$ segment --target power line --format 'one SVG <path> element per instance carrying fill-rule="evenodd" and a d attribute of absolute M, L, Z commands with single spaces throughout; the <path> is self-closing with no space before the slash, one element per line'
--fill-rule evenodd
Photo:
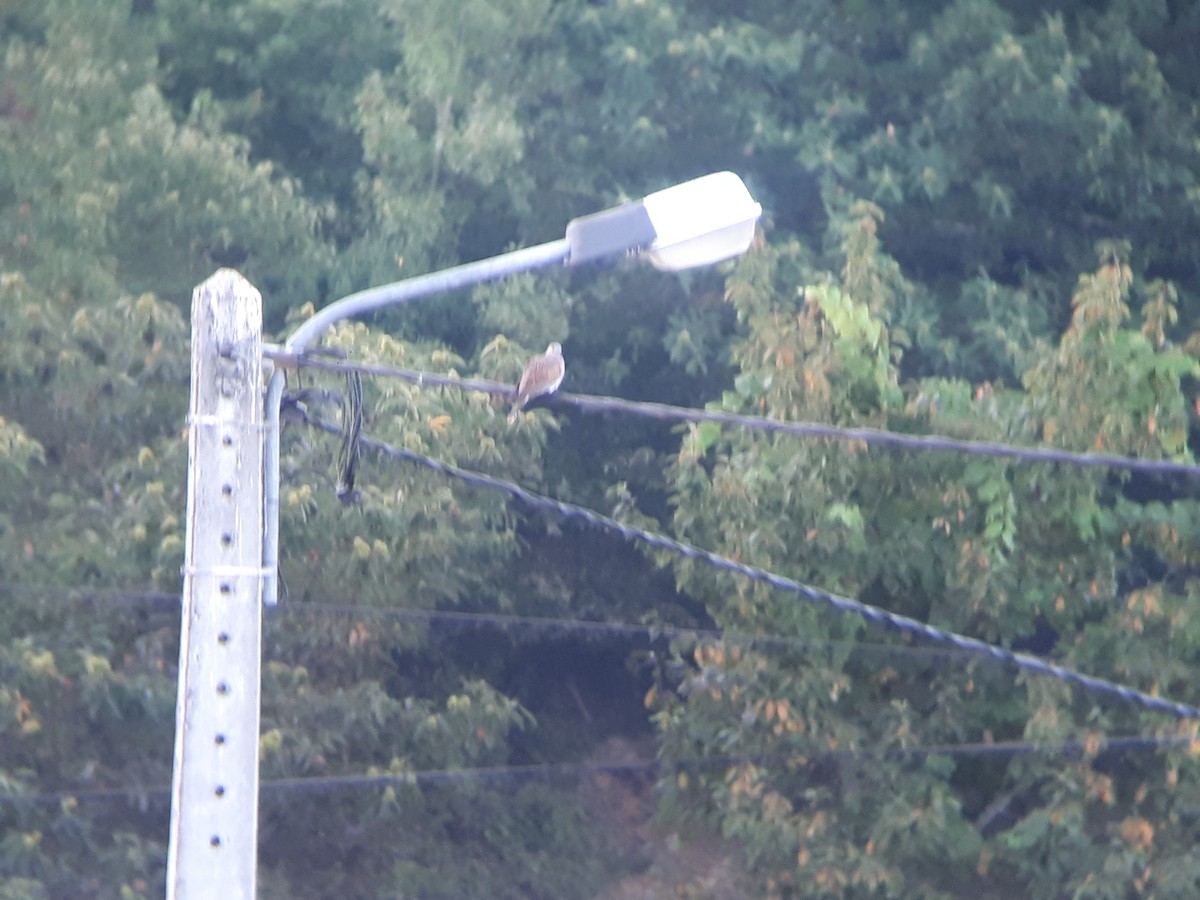
<path fill-rule="evenodd" d="M 943 435 L 917 435 L 863 427 L 846 427 L 814 422 L 792 422 L 725 412 L 716 412 L 652 402 L 632 401 L 620 398 L 560 392 L 547 399 L 550 404 L 566 404 L 591 413 L 617 412 L 672 422 L 704 422 L 802 437 L 824 438 L 890 446 L 914 452 L 944 451 L 1012 459 L 1026 463 L 1050 463 L 1117 469 L 1148 474 L 1200 476 L 1200 465 L 1168 460 L 1151 460 L 1114 454 L 1074 451 L 1045 447 L 1029 447 L 997 442 L 955 438 Z M 293 353 L 268 346 L 263 354 L 281 366 L 363 374 L 401 379 L 421 386 L 440 386 L 507 396 L 513 396 L 514 388 L 509 385 L 482 379 L 466 379 L 385 365 L 333 360 Z"/>
<path fill-rule="evenodd" d="M 810 754 L 704 757 L 676 760 L 665 764 L 657 760 L 591 764 L 561 763 L 417 771 L 409 773 L 376 773 L 267 779 L 262 782 L 263 791 L 316 791 L 329 789 L 397 785 L 431 786 L 469 780 L 550 780 L 599 774 L 657 774 L 663 770 L 680 771 L 747 764 L 764 765 L 837 757 L 902 761 L 937 756 L 997 756 L 1042 753 L 1082 757 L 1108 751 L 1132 751 L 1197 747 L 1197 738 L 1187 736 L 1106 738 L 1095 734 L 1089 739 L 1047 744 L 1014 741 L 924 745 L 910 748 L 848 749 Z M 929 648 L 790 638 L 674 626 L 653 626 L 544 617 L 405 609 L 332 604 L 293 604 L 277 609 L 276 615 L 344 615 L 426 619 L 472 626 L 516 626 L 646 637 L 670 636 L 688 639 L 717 639 L 762 644 L 817 647 L 844 645 L 849 649 L 894 653 L 960 653 L 956 648 Z M 143 807 L 167 800 L 169 788 L 140 786 L 128 788 L 89 788 L 0 796 L 0 806 L 82 800 L 126 799 Z M 0 582 L 0 590 L 54 593 L 81 601 L 113 600 L 132 603 L 178 604 L 178 596 L 166 592 L 101 588 L 72 589 L 63 586 Z M 368 447 L 378 443 L 367 438 Z"/>
<path fill-rule="evenodd" d="M 1200 719 L 1200 707 L 1168 700 L 1104 679 L 1084 674 L 1027 654 L 1013 651 L 962 635 L 850 598 L 844 597 L 696 547 L 674 539 L 620 522 L 584 507 L 529 491 L 512 482 L 466 469 L 364 436 L 362 444 L 390 457 L 417 464 L 475 487 L 503 492 L 532 508 L 546 511 L 612 532 L 626 539 L 708 564 L 716 568 L 799 596 L 818 605 L 858 616 L 876 625 L 897 630 L 936 643 L 947 644 L 963 651 L 1036 674 L 1048 676 L 1093 692 L 1115 696 L 1148 710 L 1166 712 L 1179 718 Z M 341 428 L 300 411 L 301 419 L 313 427 L 331 434 L 341 434 Z"/>
<path fill-rule="evenodd" d="M 975 756 L 1062 755 L 1080 758 L 1093 757 L 1102 752 L 1123 752 L 1197 747 L 1197 739 L 1192 736 L 1130 736 L 1109 738 L 1096 734 L 1089 738 L 1047 743 L 1014 741 L 922 745 L 910 747 L 825 749 L 782 753 L 683 758 L 674 760 L 642 759 L 624 762 L 596 763 L 550 763 L 418 771 L 410 773 L 351 774 L 340 776 L 304 776 L 263 781 L 264 789 L 283 790 L 394 784 L 412 784 L 426 786 L 465 780 L 578 778 L 601 774 L 635 774 L 658 775 L 665 771 L 675 772 L 725 768 L 741 765 L 806 765 L 833 759 L 876 760 L 884 762 L 904 762 L 942 756 L 958 758 Z"/>
<path fill-rule="evenodd" d="M 858 653 L 894 656 L 943 657 L 976 656 L 952 647 L 924 645 L 901 645 L 856 641 L 799 637 L 657 623 L 650 625 L 633 623 L 505 614 L 436 610 L 417 610 L 394 607 L 372 607 L 304 602 L 278 607 L 277 616 L 322 614 L 424 621 L 468 627 L 520 628 L 545 632 L 645 640 L 649 642 L 662 638 L 686 641 L 721 641 L 741 646 L 774 647 L 789 649 L 841 649 Z"/>
<path fill-rule="evenodd" d="M 667 625 L 642 625 L 544 617 L 326 604 L 290 604 L 278 610 L 283 615 L 333 614 L 422 620 L 467 626 L 521 627 L 541 630 L 653 639 L 658 636 L 689 640 L 722 640 L 753 645 L 794 648 L 843 647 L 854 652 L 885 655 L 957 655 L 980 656 L 1066 681 L 1097 692 L 1113 694 L 1148 709 L 1169 712 L 1182 718 L 1200 718 L 1200 709 L 1149 695 L 1132 688 L 1078 673 L 1028 655 L 1012 652 L 977 640 L 937 629 L 906 617 L 786 579 L 611 520 L 589 510 L 529 492 L 512 483 L 460 469 L 365 437 L 363 444 L 381 452 L 422 465 L 485 488 L 502 490 L 534 507 L 539 507 L 617 532 L 628 539 L 637 540 L 701 560 L 864 618 L 947 646 L 936 647 L 920 646 L 909 647 L 861 642 L 838 642 Z M 165 592 L 35 585 L 17 582 L 0 582 L 0 591 L 57 592 L 82 602 L 111 601 L 179 605 L 179 596 Z M 311 425 L 331 433 L 339 433 L 337 426 L 307 417 Z"/>
<path fill-rule="evenodd" d="M 756 633 L 663 623 L 648 624 L 528 615 L 312 602 L 295 602 L 269 609 L 265 624 L 288 618 L 345 617 L 419 621 L 462 628 L 514 629 L 585 636 L 618 638 L 651 642 L 661 639 L 688 641 L 721 641 L 742 646 L 771 647 L 790 649 L 839 649 L 861 654 L 898 657 L 947 658 L 974 656 L 952 647 L 919 644 L 910 645 L 788 636 L 770 633 Z M 167 592 L 114 588 L 69 588 L 63 586 L 0 581 L 0 593 L 53 594 L 80 603 L 119 603 L 131 605 L 158 605 L 178 608 L 181 596 Z"/>
<path fill-rule="evenodd" d="M 659 776 L 665 773 L 693 772 L 746 765 L 769 766 L 789 765 L 804 766 L 834 760 L 908 762 L 942 756 L 951 758 L 1032 755 L 1059 755 L 1082 759 L 1096 756 L 1100 753 L 1192 748 L 1197 745 L 1196 737 L 1175 735 L 1163 737 L 1130 736 L 1109 738 L 1096 734 L 1088 738 L 1057 742 L 1006 741 L 924 745 L 909 747 L 821 749 L 808 752 L 798 749 L 790 753 L 780 753 L 681 758 L 673 760 L 647 759 L 601 763 L 549 763 L 417 771 L 409 773 L 375 773 L 334 776 L 303 776 L 264 780 L 261 785 L 264 791 L 304 791 L 343 788 L 412 785 L 420 788 L 471 780 L 542 780 L 577 779 L 606 774 Z"/>
<path fill-rule="evenodd" d="M 49 583 L 40 583 L 17 581 L 0 581 L 0 593 L 36 595 L 43 597 L 53 595 L 61 598 L 83 603 L 108 602 L 120 602 L 132 605 L 147 604 L 163 604 L 170 603 L 178 606 L 181 598 L 179 593 L 172 593 L 140 588 L 115 588 L 96 586 L 69 586 Z"/>
<path fill-rule="evenodd" d="M 766 766 L 805 766 L 832 760 L 911 762 L 937 757 L 961 758 L 1030 755 L 1061 756 L 1082 760 L 1095 757 L 1101 753 L 1138 752 L 1179 749 L 1196 750 L 1199 741 L 1193 736 L 1107 736 L 1093 732 L 1089 737 L 1058 742 L 994 741 L 891 747 L 823 749 L 807 752 L 800 748 L 788 753 L 691 757 L 671 760 L 641 759 L 616 762 L 565 762 L 418 770 L 407 772 L 374 772 L 316 776 L 300 776 L 263 779 L 259 784 L 261 793 L 283 793 L 400 786 L 433 787 L 465 782 L 496 781 L 549 781 L 593 777 L 599 775 L 639 775 L 658 777 L 665 773 L 694 772 L 747 765 Z M 141 786 L 69 789 L 29 793 L 10 792 L 0 796 L 0 806 L 57 804 L 71 801 L 130 800 L 143 807 L 169 800 L 170 786 Z"/>

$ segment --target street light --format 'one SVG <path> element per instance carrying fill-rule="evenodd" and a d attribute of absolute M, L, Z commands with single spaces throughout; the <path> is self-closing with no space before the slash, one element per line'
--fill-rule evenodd
<path fill-rule="evenodd" d="M 655 192 L 642 200 L 570 221 L 564 239 L 351 294 L 325 307 L 299 326 L 285 342 L 284 350 L 301 355 L 330 324 L 387 306 L 398 305 L 434 294 L 463 288 L 552 264 L 575 265 L 618 255 L 641 254 L 660 270 L 673 271 L 711 264 L 741 255 L 749 248 L 761 210 L 739 177 L 731 172 L 718 172 Z M 269 605 L 277 603 L 280 465 L 280 407 L 285 374 L 276 368 L 268 382 L 265 415 L 267 421 L 264 472 L 263 601 Z"/>

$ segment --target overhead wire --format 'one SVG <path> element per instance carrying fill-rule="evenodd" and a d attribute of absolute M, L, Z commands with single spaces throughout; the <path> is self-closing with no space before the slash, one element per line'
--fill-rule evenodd
<path fill-rule="evenodd" d="M 502 629 L 513 628 L 545 632 L 644 640 L 648 642 L 663 639 L 685 642 L 719 641 L 744 647 L 799 649 L 836 649 L 869 655 L 930 658 L 975 657 L 970 654 L 952 647 L 923 644 L 895 644 L 792 636 L 660 623 L 649 624 L 529 615 L 469 612 L 450 610 L 423 610 L 384 606 L 371 607 L 355 604 L 333 604 L 305 602 L 280 605 L 274 614 L 308 616 L 321 614 L 423 621 L 474 628 L 489 627 Z"/>
<path fill-rule="evenodd" d="M 180 594 L 161 591 L 152 589 L 96 586 L 71 586 L 49 583 L 9 580 L 0 581 L 0 593 L 51 596 L 88 603 L 93 602 L 118 602 L 132 605 L 145 604 L 180 604 Z"/>
<path fill-rule="evenodd" d="M 1093 692 L 1111 695 L 1141 707 L 1187 719 L 1200 719 L 1200 708 L 1168 700 L 933 626 L 762 570 L 620 522 L 582 507 L 531 492 L 513 483 L 467 470 L 361 435 L 361 395 L 353 396 L 362 374 L 399 378 L 419 385 L 444 386 L 511 396 L 511 385 L 432 374 L 396 367 L 294 355 L 269 346 L 264 354 L 280 365 L 342 372 L 348 379 L 347 430 L 302 412 L 301 418 L 314 428 L 344 436 L 350 431 L 357 440 L 343 450 L 342 474 L 349 468 L 351 489 L 358 444 L 457 479 L 471 486 L 502 491 L 533 508 L 550 511 L 652 546 L 690 558 L 896 630 L 949 647 L 937 648 L 986 658 L 1070 683 Z M 614 398 L 561 393 L 553 399 L 588 412 L 623 412 L 667 421 L 705 422 L 808 437 L 860 441 L 916 451 L 950 451 L 1036 462 L 1112 468 L 1153 474 L 1200 475 L 1200 465 L 953 438 L 941 435 L 917 435 L 867 428 L 850 428 L 810 422 L 794 422 Z M 563 763 L 422 771 L 413 773 L 324 776 L 263 780 L 264 791 L 404 783 L 430 784 L 462 778 L 558 777 L 571 772 L 656 771 L 665 764 L 652 761 L 587 766 Z M 475 624 L 505 624 L 613 634 L 655 634 L 679 637 L 797 643 L 791 638 L 669 626 L 645 626 L 553 618 L 389 609 L 387 614 Z M 920 756 L 1041 752 L 1082 753 L 1096 750 L 1091 742 L 1070 741 L 1057 744 L 1010 742 L 929 746 L 917 748 L 842 751 L 886 759 Z M 107 788 L 0 797 L 0 805 L 20 801 L 167 795 L 170 788 Z M 1181 747 L 1197 748 L 1195 737 L 1148 738 L 1101 738 L 1102 750 L 1128 750 Z M 127 602 L 179 602 L 176 595 L 153 591 L 135 592 L 73 589 L 81 601 L 116 596 Z M 293 603 L 286 611 L 380 613 L 374 608 Z M 700 763 L 731 765 L 756 761 L 756 757 L 699 760 Z M 877 645 L 886 651 L 922 649 Z"/>
<path fill-rule="evenodd" d="M 682 557 L 706 563 L 719 570 L 793 594 L 820 606 L 855 615 L 875 625 L 896 630 L 935 643 L 948 645 L 965 652 L 1038 675 L 1044 675 L 1095 693 L 1114 696 L 1147 710 L 1163 712 L 1185 719 L 1200 719 L 1200 707 L 1170 700 L 1124 685 L 1076 671 L 1022 652 L 1014 651 L 946 630 L 851 598 L 845 597 L 617 520 L 581 506 L 530 491 L 510 481 L 473 471 L 368 437 L 362 437 L 362 445 L 390 457 L 419 465 L 474 487 L 502 492 L 534 509 L 546 511 Z M 306 411 L 299 411 L 300 420 L 329 434 L 341 434 L 339 426 L 316 417 Z"/>
<path fill-rule="evenodd" d="M 958 438 L 935 434 L 912 434 L 865 427 L 848 427 L 816 422 L 787 421 L 727 412 L 720 412 L 605 396 L 576 394 L 560 391 L 546 401 L 553 405 L 564 404 L 592 413 L 618 412 L 665 421 L 707 423 L 803 437 L 832 439 L 890 446 L 913 452 L 943 451 L 1012 459 L 1024 463 L 1050 463 L 1115 469 L 1146 474 L 1200 476 L 1200 465 L 1172 460 L 1154 460 L 1106 453 L 1014 445 L 1007 443 Z M 268 345 L 263 354 L 281 366 L 396 378 L 421 386 L 441 386 L 505 396 L 514 394 L 513 386 L 497 382 L 430 373 L 387 365 L 335 360 L 290 352 Z"/>
<path fill-rule="evenodd" d="M 769 754 L 591 763 L 556 763 L 421 770 L 399 773 L 352 773 L 329 776 L 300 776 L 262 780 L 261 788 L 266 793 L 409 785 L 428 787 L 472 780 L 549 780 L 587 777 L 602 774 L 642 774 L 653 777 L 662 773 L 751 765 L 801 764 L 831 757 L 901 761 L 932 757 L 1001 756 L 1041 753 L 1083 758 L 1109 752 L 1184 749 L 1195 753 L 1200 747 L 1200 739 L 1193 735 L 1147 736 L 1107 736 L 1093 732 L 1087 738 L 1057 742 L 989 741 L 955 744 L 932 744 L 907 747 L 823 749 L 807 753 Z M 279 608 L 275 615 L 350 615 L 441 620 L 472 626 L 491 625 L 591 631 L 632 636 L 666 636 L 807 645 L 853 644 L 852 649 L 865 649 L 864 644 L 733 633 L 707 629 L 610 623 L 543 617 L 369 607 L 359 605 L 305 603 Z M 70 789 L 32 793 L 13 790 L 0 797 L 0 806 L 96 800 L 127 800 L 145 808 L 169 798 L 168 786 L 138 786 Z M 63 586 L 0 582 L 0 591 L 31 591 L 55 593 L 85 602 L 116 600 L 131 603 L 178 603 L 178 596 L 167 592 L 105 588 L 72 589 Z M 865 645 L 866 650 L 920 652 L 921 646 Z M 952 648 L 926 648 L 939 652 L 954 652 Z"/>
<path fill-rule="evenodd" d="M 374 771 L 338 774 L 265 778 L 258 783 L 263 794 L 397 786 L 431 787 L 481 781 L 546 781 L 587 778 L 602 775 L 641 775 L 658 778 L 661 774 L 730 769 L 741 766 L 805 766 L 832 760 L 898 762 L 919 761 L 936 757 L 996 757 L 1028 755 L 1064 756 L 1084 761 L 1108 753 L 1184 750 L 1192 754 L 1200 749 L 1200 740 L 1194 735 L 1133 735 L 1109 736 L 1093 732 L 1082 738 L 1054 742 L 1008 741 L 982 741 L 954 744 L 939 743 L 909 746 L 794 749 L 788 752 L 608 761 L 564 762 L 462 767 L 391 772 Z M 78 801 L 127 799 L 143 806 L 169 800 L 170 785 L 122 787 L 83 787 L 24 793 L 10 785 L 9 791 L 0 795 L 0 806 L 41 805 Z"/>
<path fill-rule="evenodd" d="M 923 644 L 900 644 L 804 637 L 665 623 L 641 624 L 631 622 L 469 611 L 341 604 L 305 601 L 282 604 L 265 610 L 264 624 L 290 618 L 345 617 L 417 621 L 466 629 L 492 628 L 500 630 L 517 629 L 547 633 L 640 640 L 650 643 L 661 639 L 683 641 L 720 641 L 745 647 L 797 649 L 838 649 L 859 654 L 897 657 L 950 658 L 975 656 L 951 647 Z M 22 582 L 0 581 L 0 593 L 53 594 L 82 603 L 121 603 L 131 605 L 155 604 L 179 609 L 181 594 L 158 591 L 99 587 L 77 588 Z"/>

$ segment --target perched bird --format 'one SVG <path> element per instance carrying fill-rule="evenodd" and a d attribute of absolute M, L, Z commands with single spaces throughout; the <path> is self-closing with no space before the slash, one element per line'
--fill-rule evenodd
<path fill-rule="evenodd" d="M 554 393 L 562 383 L 565 373 L 565 364 L 563 359 L 561 345 L 557 342 L 551 342 L 543 355 L 533 357 L 527 364 L 519 382 L 512 409 L 508 417 L 508 423 L 515 423 L 527 403 L 532 399 Z"/>

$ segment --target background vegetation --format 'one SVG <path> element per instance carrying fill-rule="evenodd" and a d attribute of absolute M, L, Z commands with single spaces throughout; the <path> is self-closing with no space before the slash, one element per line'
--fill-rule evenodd
<path fill-rule="evenodd" d="M 327 340 L 358 359 L 513 380 L 527 354 L 562 340 L 573 390 L 843 424 L 1189 461 L 1196 438 L 1200 302 L 1200 7 L 1187 2 L 568 0 L 131 0 L 7 0 L 0 13 L 0 898 L 162 896 L 177 656 L 179 567 L 182 562 L 190 288 L 222 264 L 237 267 L 264 292 L 268 333 L 284 335 L 299 312 L 355 289 L 560 236 L 568 219 L 718 168 L 741 172 L 765 207 L 761 244 L 742 261 L 679 278 L 625 266 L 524 277 L 335 330 Z M 694 896 L 1194 896 L 1199 878 L 1200 760 L 1190 749 L 1107 748 L 1104 736 L 1191 736 L 1194 727 L 947 654 L 933 654 L 774 592 L 504 504 L 502 498 L 367 456 L 357 507 L 333 498 L 334 441 L 297 427 L 285 433 L 282 543 L 289 598 L 265 623 L 260 890 L 264 897 L 593 897 L 653 876 L 675 833 L 721 863 L 669 884 Z M 1192 704 L 1199 703 L 1200 498 L 1195 481 L 996 461 L 538 410 L 513 428 L 486 397 L 370 382 L 368 431 L 400 445 L 644 523 L 706 548 L 948 628 Z M 273 790 L 272 779 L 659 757 L 659 773 L 553 780 L 456 778 L 394 788 Z M 727 635 L 697 643 L 513 626 L 466 628 L 449 611 L 710 627 Z M 1079 750 L 993 754 L 979 744 L 1079 742 Z"/>

